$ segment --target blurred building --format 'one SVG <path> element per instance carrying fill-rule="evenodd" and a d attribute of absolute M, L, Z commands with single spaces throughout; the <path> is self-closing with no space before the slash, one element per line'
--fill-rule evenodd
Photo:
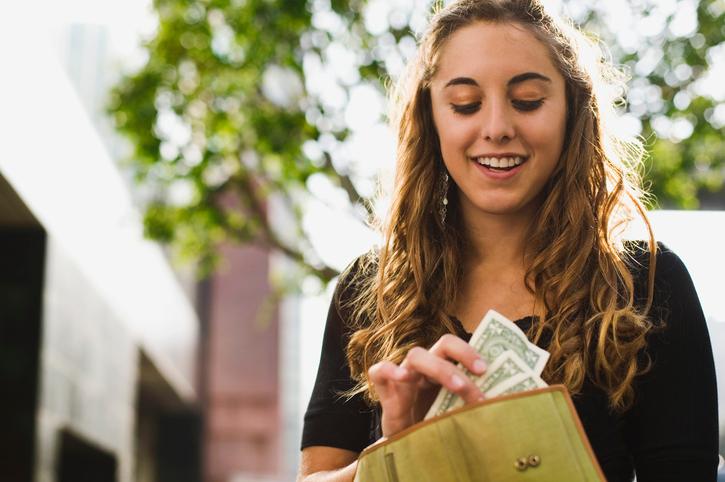
<path fill-rule="evenodd" d="M 17 28 L 9 27 L 0 33 L 0 58 L 3 74 L 0 84 L 0 377 L 2 396 L 0 447 L 0 480 L 11 482 L 200 481 L 201 406 L 198 391 L 199 320 L 187 290 L 170 266 L 161 248 L 143 239 L 139 215 L 104 141 L 103 129 L 89 114 L 88 105 L 98 105 L 98 90 L 104 87 L 100 60 L 105 39 L 102 28 L 68 29 L 66 38 L 80 47 L 64 60 L 33 12 L 18 8 Z M 72 64 L 84 67 L 74 75 L 67 75 Z"/>
<path fill-rule="evenodd" d="M 294 440 L 293 455 L 298 452 L 296 430 L 285 431 L 285 421 L 295 420 L 295 413 L 290 416 L 284 412 L 284 394 L 296 393 L 293 386 L 285 382 L 284 354 L 280 350 L 280 319 L 278 306 L 269 304 L 271 290 L 267 281 L 271 262 L 269 253 L 254 247 L 225 246 L 222 252 L 224 262 L 222 268 L 207 283 L 208 308 L 206 312 L 207 339 L 206 376 L 206 422 L 204 440 L 204 482 L 237 482 L 292 481 L 297 457 L 286 456 L 285 434 Z M 294 377 L 297 371 L 291 370 Z"/>
<path fill-rule="evenodd" d="M 299 423 L 295 362 L 297 356 L 294 309 L 288 309 L 287 346 L 284 350 L 279 307 L 268 304 L 271 256 L 260 249 L 229 246 L 223 249 L 224 262 L 219 273 L 202 283 L 172 267 L 162 247 L 143 239 L 139 205 L 116 163 L 125 150 L 103 114 L 105 94 L 119 73 L 112 57 L 113 31 L 94 23 L 65 23 L 51 17 L 39 22 L 32 2 L 15 8 L 13 25 L 0 31 L 0 219 L 0 417 L 0 479 L 4 482 L 157 482 L 292 481 L 298 455 Z"/>

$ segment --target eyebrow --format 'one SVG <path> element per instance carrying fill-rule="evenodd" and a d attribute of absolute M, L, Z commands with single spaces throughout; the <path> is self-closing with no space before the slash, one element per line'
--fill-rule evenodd
<path fill-rule="evenodd" d="M 519 74 L 511 78 L 507 83 L 507 87 L 511 87 L 513 85 L 521 83 L 528 80 L 541 80 L 547 82 L 551 82 L 551 79 L 537 72 L 528 72 Z M 473 78 L 467 77 L 459 77 L 452 79 L 446 84 L 444 88 L 456 85 L 467 85 L 478 86 L 478 83 Z"/>

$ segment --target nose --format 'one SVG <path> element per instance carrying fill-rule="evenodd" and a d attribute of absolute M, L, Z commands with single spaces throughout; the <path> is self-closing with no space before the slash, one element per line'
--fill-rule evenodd
<path fill-rule="evenodd" d="M 496 143 L 506 143 L 515 137 L 516 131 L 510 110 L 510 106 L 507 100 L 501 99 L 491 99 L 483 102 L 482 109 L 483 113 L 481 131 L 481 137 L 488 141 Z"/>

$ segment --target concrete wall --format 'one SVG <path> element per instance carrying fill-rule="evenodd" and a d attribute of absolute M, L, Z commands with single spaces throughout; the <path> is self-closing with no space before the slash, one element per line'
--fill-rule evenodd
<path fill-rule="evenodd" d="M 61 247 L 50 238 L 47 245 L 46 279 L 43 308 L 43 330 L 41 347 L 40 386 L 36 456 L 36 482 L 53 482 L 59 461 L 55 458 L 60 453 L 58 445 L 60 430 L 67 428 L 108 452 L 112 452 L 117 458 L 118 482 L 132 482 L 133 478 L 134 410 L 138 362 L 138 348 L 133 336 L 84 275 L 71 261 Z"/>

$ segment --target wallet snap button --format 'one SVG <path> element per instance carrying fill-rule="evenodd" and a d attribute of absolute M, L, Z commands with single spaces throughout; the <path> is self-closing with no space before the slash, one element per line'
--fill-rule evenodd
<path fill-rule="evenodd" d="M 530 455 L 528 458 L 527 462 L 528 466 L 532 467 L 536 467 L 540 465 L 541 461 L 541 460 L 540 456 L 536 455 Z"/>
<path fill-rule="evenodd" d="M 517 470 L 519 471 L 523 471 L 527 469 L 529 465 L 527 460 L 525 457 L 521 457 L 516 460 L 516 461 L 514 465 Z"/>

